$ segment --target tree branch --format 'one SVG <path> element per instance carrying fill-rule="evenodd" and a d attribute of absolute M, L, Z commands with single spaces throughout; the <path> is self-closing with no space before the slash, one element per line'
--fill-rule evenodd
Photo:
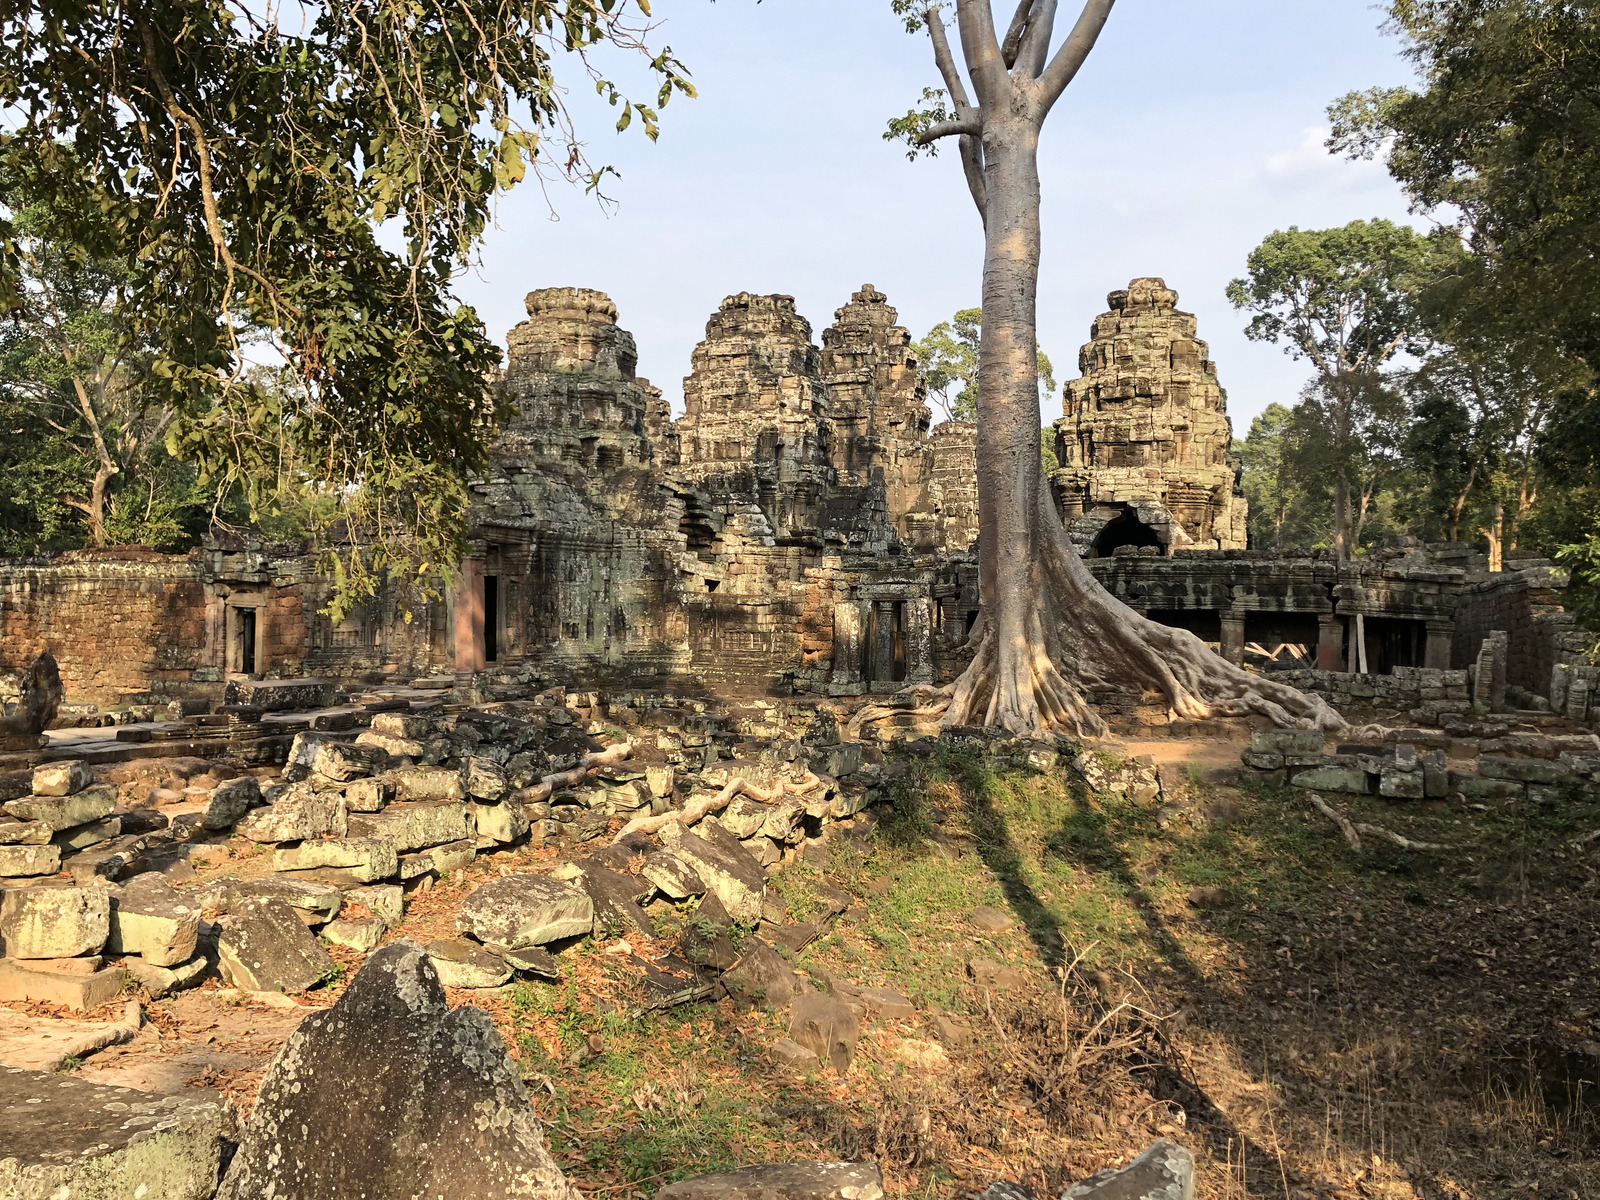
<path fill-rule="evenodd" d="M 1087 0 L 1074 27 L 1038 79 L 1038 103 L 1041 114 L 1046 114 L 1059 98 L 1078 71 L 1094 46 L 1116 0 Z"/>
<path fill-rule="evenodd" d="M 1002 42 L 1001 53 L 1006 69 L 1011 69 L 1017 61 L 1020 53 L 1023 37 L 1029 26 L 1029 17 L 1037 0 L 1021 0 Z"/>
<path fill-rule="evenodd" d="M 990 0 L 955 0 L 961 41 L 968 71 L 980 106 L 993 106 L 1000 103 L 1005 93 L 1007 74 L 994 24 Z"/>
<path fill-rule="evenodd" d="M 987 188 L 981 139 L 975 136 L 963 135 L 959 143 L 964 172 L 973 199 L 985 228 L 987 224 Z M 946 415 L 950 415 L 949 408 L 946 404 Z"/>
<path fill-rule="evenodd" d="M 1059 0 L 1037 0 L 1036 10 L 1028 25 L 1021 45 L 1018 60 L 1023 78 L 1035 79 L 1044 71 L 1049 51 Z"/>
<path fill-rule="evenodd" d="M 940 139 L 951 136 L 976 137 L 981 136 L 981 124 L 977 117 L 977 110 L 968 110 L 970 115 L 933 124 L 916 138 L 916 145 L 927 146 Z"/>
<path fill-rule="evenodd" d="M 958 112 L 972 106 L 950 45 L 941 16 L 942 5 L 936 4 L 928 11 L 926 20 L 933 46 L 937 66 L 953 104 Z"/>

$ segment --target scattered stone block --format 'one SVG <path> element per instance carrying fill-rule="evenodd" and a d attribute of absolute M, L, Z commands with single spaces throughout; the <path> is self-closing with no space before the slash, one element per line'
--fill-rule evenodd
<path fill-rule="evenodd" d="M 910 1000 L 892 989 L 869 987 L 860 989 L 860 995 L 869 1010 L 876 1014 L 891 1020 L 904 1020 L 913 1018 L 916 1013 L 915 1007 Z"/>
<path fill-rule="evenodd" d="M 508 981 L 512 973 L 512 967 L 500 957 L 493 954 L 477 943 L 461 938 L 451 939 L 438 939 L 427 944 L 427 952 L 442 984 L 447 987 L 462 988 L 495 988 Z"/>
<path fill-rule="evenodd" d="M 654 886 L 647 881 L 599 866 L 588 866 L 576 882 L 589 896 L 593 904 L 595 929 L 609 935 L 624 936 L 636 932 L 648 938 L 656 936 L 651 918 L 639 906 L 639 902 L 648 897 Z"/>
<path fill-rule="evenodd" d="M 493 804 L 501 800 L 509 790 L 509 784 L 504 770 L 497 764 L 485 758 L 473 757 L 468 759 L 461 773 L 462 784 L 468 797 Z"/>
<path fill-rule="evenodd" d="M 40 821 L 26 821 L 9 818 L 0 822 L 0 846 L 21 845 L 45 845 L 51 841 L 53 831 L 47 822 Z"/>
<path fill-rule="evenodd" d="M 834 1066 L 836 1072 L 842 1075 L 848 1070 L 860 1032 L 860 1025 L 855 1013 L 840 1000 L 819 992 L 808 992 L 795 997 L 791 1004 L 788 1036 Z"/>
<path fill-rule="evenodd" d="M 640 875 L 651 883 L 670 899 L 679 900 L 705 894 L 706 885 L 694 869 L 669 851 L 657 850 L 645 855 Z"/>
<path fill-rule="evenodd" d="M 737 964 L 723 975 L 722 983 L 736 1003 L 773 1010 L 784 1010 L 802 990 L 798 976 L 784 959 L 759 938 L 748 938 L 744 945 L 743 955 Z"/>
<path fill-rule="evenodd" d="M 467 795 L 458 771 L 435 767 L 410 767 L 391 772 L 390 777 L 395 784 L 397 796 L 407 802 L 464 801 Z"/>
<path fill-rule="evenodd" d="M 992 933 L 1004 932 L 1014 927 L 1016 923 L 1012 916 L 988 906 L 978 906 L 969 912 L 967 917 L 968 923 L 985 932 Z"/>
<path fill-rule="evenodd" d="M 1311 790 L 1363 794 L 1369 794 L 1371 790 L 1368 773 L 1357 768 L 1340 766 L 1324 766 L 1291 773 L 1290 780 L 1295 787 Z"/>
<path fill-rule="evenodd" d="M 365 955 L 378 946 L 388 926 L 381 918 L 375 916 L 366 918 L 337 919 L 322 927 L 319 934 L 330 943 Z"/>
<path fill-rule="evenodd" d="M 82 759 L 44 764 L 35 768 L 32 775 L 32 794 L 39 796 L 57 797 L 68 796 L 82 791 L 93 783 L 93 771 Z"/>
<path fill-rule="evenodd" d="M 297 846 L 280 848 L 274 852 L 273 865 L 275 871 L 300 871 L 321 868 L 337 868 L 355 883 L 370 883 L 393 877 L 399 872 L 398 856 L 392 842 L 383 837 L 351 837 L 347 838 L 306 841 Z"/>
<path fill-rule="evenodd" d="M 121 818 L 115 816 L 55 833 L 50 840 L 65 851 L 78 851 L 102 844 L 120 836 L 122 831 Z"/>
<path fill-rule="evenodd" d="M 731 834 L 717 826 L 701 823 L 702 836 L 685 832 L 671 847 L 671 854 L 695 870 L 709 891 L 717 896 L 732 918 L 743 923 L 754 925 L 761 917 L 761 900 L 765 890 L 765 873 L 760 865 Z"/>
<path fill-rule="evenodd" d="M 717 971 L 724 971 L 734 966 L 740 958 L 731 938 L 732 920 L 715 893 L 708 892 L 702 899 L 695 912 L 685 922 L 678 939 L 679 952 L 688 964 Z"/>
<path fill-rule="evenodd" d="M 33 795 L 8 802 L 4 805 L 6 812 L 20 821 L 40 821 L 48 825 L 53 832 L 58 832 L 105 818 L 115 810 L 119 791 L 113 783 L 92 786 L 70 795 L 58 796 Z"/>
<path fill-rule="evenodd" d="M 381 811 L 394 797 L 394 784 L 386 778 L 373 777 L 354 780 L 347 784 L 344 794 L 347 813 L 372 813 Z"/>
<path fill-rule="evenodd" d="M 110 898 L 104 889 L 73 887 L 30 887 L 6 889 L 0 896 L 0 952 L 13 959 L 59 959 L 99 953 L 106 944 L 110 932 L 111 910 Z"/>
<path fill-rule="evenodd" d="M 228 913 L 236 906 L 253 899 L 275 899 L 306 915 L 302 923 L 321 924 L 333 919 L 338 913 L 343 903 L 343 892 L 336 886 L 321 882 L 280 877 L 270 877 L 244 882 L 232 879 L 218 880 L 195 898 L 203 907 L 214 907 Z"/>
<path fill-rule="evenodd" d="M 307 1015 L 268 1071 L 217 1200 L 253 1200 L 270 1195 L 319 1200 L 350 1196 L 407 1196 L 516 1197 L 520 1200 L 582 1200 L 548 1154 L 528 1096 L 488 1015 L 472 1006 L 451 1010 L 428 952 L 412 941 L 398 941 L 372 955 L 333 1008 Z"/>
<path fill-rule="evenodd" d="M 133 976 L 147 997 L 152 1000 L 160 999 L 173 993 L 199 985 L 209 968 L 209 961 L 203 956 L 199 956 L 188 962 L 171 968 L 156 965 L 138 957 L 125 958 L 119 965 L 123 971 Z"/>
<path fill-rule="evenodd" d="M 466 805 L 450 800 L 390 805 L 378 813 L 353 815 L 349 818 L 348 829 L 350 836 L 387 838 L 398 852 L 406 853 L 470 839 L 473 833 L 468 826 Z"/>
<path fill-rule="evenodd" d="M 347 830 L 347 818 L 342 796 L 333 792 L 317 792 L 303 783 L 289 786 L 271 805 L 254 810 L 236 825 L 235 834 L 260 843 L 279 843 L 329 836 L 344 837 Z"/>
<path fill-rule="evenodd" d="M 594 905 L 587 893 L 577 887 L 539 875 L 509 875 L 485 884 L 466 898 L 457 922 L 458 929 L 479 941 L 515 950 L 587 934 L 594 926 Z"/>
<path fill-rule="evenodd" d="M 388 928 L 396 928 L 404 922 L 404 895 L 402 887 L 395 884 L 382 884 L 349 890 L 345 895 L 345 900 L 363 905 L 375 915 L 383 920 Z"/>
<path fill-rule="evenodd" d="M 998 990 L 1004 990 L 1021 986 L 1025 983 L 1025 977 L 1013 968 L 987 958 L 978 958 L 968 962 L 966 970 L 969 978 L 980 987 Z"/>
<path fill-rule="evenodd" d="M 0 1070 L 0 1125 L 6 1136 L 0 1151 L 0 1196 L 13 1200 L 207 1200 L 216 1190 L 222 1141 L 226 1128 L 220 1106 L 191 1089 L 170 1095 L 97 1084 L 57 1073 Z"/>
<path fill-rule="evenodd" d="M 734 1171 L 691 1178 L 666 1186 L 656 1193 L 656 1200 L 881 1200 L 884 1195 L 880 1170 L 876 1163 L 839 1163 L 807 1162 L 743 1168 Z"/>
<path fill-rule="evenodd" d="M 247 991 L 298 993 L 318 984 L 334 970 L 333 961 L 289 905 L 276 898 L 252 898 L 230 907 L 228 914 L 219 920 L 218 954 L 220 971 L 230 986 Z"/>
<path fill-rule="evenodd" d="M 262 804 L 263 800 L 258 780 L 250 775 L 223 782 L 213 791 L 207 804 L 201 824 L 203 829 L 217 831 L 232 828 L 254 808 Z"/>
<path fill-rule="evenodd" d="M 105 944 L 108 954 L 136 954 L 152 965 L 166 968 L 187 962 L 194 957 L 199 932 L 200 910 L 189 897 L 173 888 L 161 874 L 152 872 L 135 877 L 112 899 L 110 909 L 110 932 Z"/>
<path fill-rule="evenodd" d="M 1159 1139 L 1126 1166 L 1102 1171 L 1070 1187 L 1063 1193 L 1062 1200 L 1194 1200 L 1194 1160 L 1190 1150 L 1164 1139 Z"/>
<path fill-rule="evenodd" d="M 964 1048 L 971 1042 L 972 1036 L 970 1028 L 950 1015 L 942 1012 L 935 1012 L 932 1017 L 932 1023 L 936 1034 L 944 1045 L 956 1049 Z"/>
<path fill-rule="evenodd" d="M 376 774 L 387 766 L 388 754 L 376 746 L 328 740 L 318 747 L 311 766 L 312 773 L 341 783 Z"/>
<path fill-rule="evenodd" d="M 122 992 L 124 973 L 119 967 L 108 967 L 86 975 L 70 975 L 55 971 L 30 969 L 24 962 L 10 959 L 0 959 L 0 1003 L 42 1003 L 59 1005 L 75 1011 L 88 1011 L 116 998 Z M 4 1183 L 4 1174 L 0 1171 L 0 1183 Z M 6 1073 L 0 1069 L 0 1079 Z"/>
<path fill-rule="evenodd" d="M 812 1051 L 787 1037 L 781 1037 L 775 1042 L 771 1050 L 772 1057 L 779 1065 L 787 1069 L 803 1073 L 819 1066 L 819 1059 Z"/>
<path fill-rule="evenodd" d="M 529 947 L 521 950 L 497 949 L 493 951 L 515 970 L 526 973 L 551 982 L 559 982 L 562 977 L 559 961 L 549 952 L 538 947 Z"/>
<path fill-rule="evenodd" d="M 527 810 L 517 799 L 508 797 L 497 803 L 473 803 L 468 806 L 478 835 L 503 845 L 517 842 L 528 834 L 532 822 Z"/>

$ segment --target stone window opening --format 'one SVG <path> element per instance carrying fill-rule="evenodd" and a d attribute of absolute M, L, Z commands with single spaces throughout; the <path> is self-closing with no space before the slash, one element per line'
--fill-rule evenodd
<path fill-rule="evenodd" d="M 1091 557 L 1111 557 L 1119 547 L 1143 548 L 1153 547 L 1164 554 L 1165 548 L 1157 533 L 1130 510 L 1124 510 L 1121 514 L 1106 524 L 1095 539 L 1091 549 Z"/>

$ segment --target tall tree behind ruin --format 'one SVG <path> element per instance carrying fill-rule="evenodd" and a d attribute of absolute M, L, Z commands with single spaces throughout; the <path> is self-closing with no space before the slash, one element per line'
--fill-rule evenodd
<path fill-rule="evenodd" d="M 648 5 L 637 0 L 460 0 L 448 5 L 415 5 L 406 0 L 336 0 L 283 10 L 216 0 L 56 3 L 22 0 L 0 9 L 0 102 L 12 119 L 0 145 L 8 170 L 28 174 L 33 195 L 62 214 L 93 214 L 67 233 L 76 252 L 140 261 L 146 285 L 119 298 L 119 315 L 151 343 L 151 382 L 176 411 L 168 445 L 211 475 L 238 482 L 275 468 L 250 457 L 258 442 L 231 438 L 232 423 L 208 419 L 219 411 L 246 409 L 293 432 L 328 519 L 318 526 L 339 609 L 373 591 L 387 573 L 434 581 L 457 557 L 464 534 L 465 482 L 504 406 L 485 382 L 501 357 L 475 312 L 452 297 L 453 276 L 472 265 L 497 195 L 533 171 L 599 186 L 606 168 L 587 162 L 556 74 L 584 75 L 616 109 L 619 129 L 635 126 L 654 138 L 661 104 L 692 89 L 676 59 L 647 45 Z M 296 373 L 300 407 L 280 417 L 260 408 L 247 375 L 246 337 L 263 336 Z M 661 84 L 648 103 L 626 96 L 599 72 L 599 55 L 609 49 L 637 59 Z M 16 294 L 20 270 L 9 222 L 0 222 L 0 306 Z"/>
<path fill-rule="evenodd" d="M 1163 692 L 1175 713 L 1193 719 L 1221 713 L 1263 712 L 1282 722 L 1303 721 L 1333 728 L 1343 723 L 1324 703 L 1292 688 L 1259 679 L 1213 655 L 1194 635 L 1149 621 L 1110 596 L 1092 577 L 1068 539 L 1040 466 L 1036 303 L 1041 247 L 1038 141 L 1043 122 L 1089 54 L 1110 15 L 1114 0 L 1088 0 L 1064 40 L 1053 49 L 1058 0 L 1021 0 L 1002 34 L 989 0 L 891 0 L 911 31 L 927 30 L 945 90 L 925 92 L 925 106 L 890 123 L 889 136 L 908 139 L 914 153 L 947 137 L 957 138 L 966 180 L 985 230 L 977 422 L 981 619 L 972 663 L 941 700 L 946 725 L 986 725 L 1017 735 L 1036 735 L 1050 727 L 1092 734 L 1104 726 L 1087 699 L 1096 687 L 1153 688 Z M 959 68 L 945 28 L 945 12 L 953 9 L 966 71 Z"/>

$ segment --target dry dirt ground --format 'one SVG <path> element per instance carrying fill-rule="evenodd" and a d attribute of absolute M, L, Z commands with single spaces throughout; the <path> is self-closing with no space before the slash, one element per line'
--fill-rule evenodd
<path fill-rule="evenodd" d="M 1600 842 L 1574 851 L 1573 837 L 1600 826 L 1600 806 L 1576 796 L 1544 808 L 1355 801 L 1351 814 L 1453 849 L 1424 855 L 1384 846 L 1357 857 L 1297 793 L 1207 786 L 1202 769 L 1236 760 L 1237 745 L 1199 742 L 1121 747 L 1123 753 L 1160 749 L 1163 795 L 1145 804 L 1086 792 L 1070 773 L 994 769 L 981 757 L 941 752 L 919 758 L 870 839 L 837 841 L 826 864 L 799 866 L 774 880 L 795 920 L 826 917 L 827 886 L 849 893 L 850 905 L 792 964 L 819 986 L 893 987 L 916 1003 L 915 1017 L 867 1020 L 849 1072 L 786 1070 L 770 1053 L 784 1018 L 719 1002 L 647 1012 L 614 944 L 586 942 L 563 950 L 564 982 L 523 981 L 492 992 L 451 995 L 489 1010 L 519 1061 L 558 1160 L 588 1194 L 645 1198 L 665 1181 L 747 1162 L 875 1156 L 897 1196 L 962 1197 L 998 1178 L 1018 1179 L 1044 1196 L 1167 1135 L 1194 1149 L 1201 1197 L 1600 1200 L 1595 1088 L 1600 1075 Z M 75 1069 L 104 1081 L 216 1088 L 248 1107 L 262 1070 L 301 1012 L 230 995 L 215 983 L 148 1006 L 148 1024 L 132 1044 L 95 1054 Z M 461 898 L 495 874 L 550 862 L 552 850 L 495 854 L 412 898 L 401 937 L 450 936 Z M 688 914 L 659 905 L 657 941 L 630 947 L 647 959 L 665 952 Z M 969 919 L 978 905 L 1008 914 L 1011 927 L 987 932 Z M 251 872 L 241 845 L 202 874 Z M 300 1006 L 332 1004 L 342 982 L 299 999 Z M 968 966 L 988 959 L 992 986 L 978 986 Z"/>

